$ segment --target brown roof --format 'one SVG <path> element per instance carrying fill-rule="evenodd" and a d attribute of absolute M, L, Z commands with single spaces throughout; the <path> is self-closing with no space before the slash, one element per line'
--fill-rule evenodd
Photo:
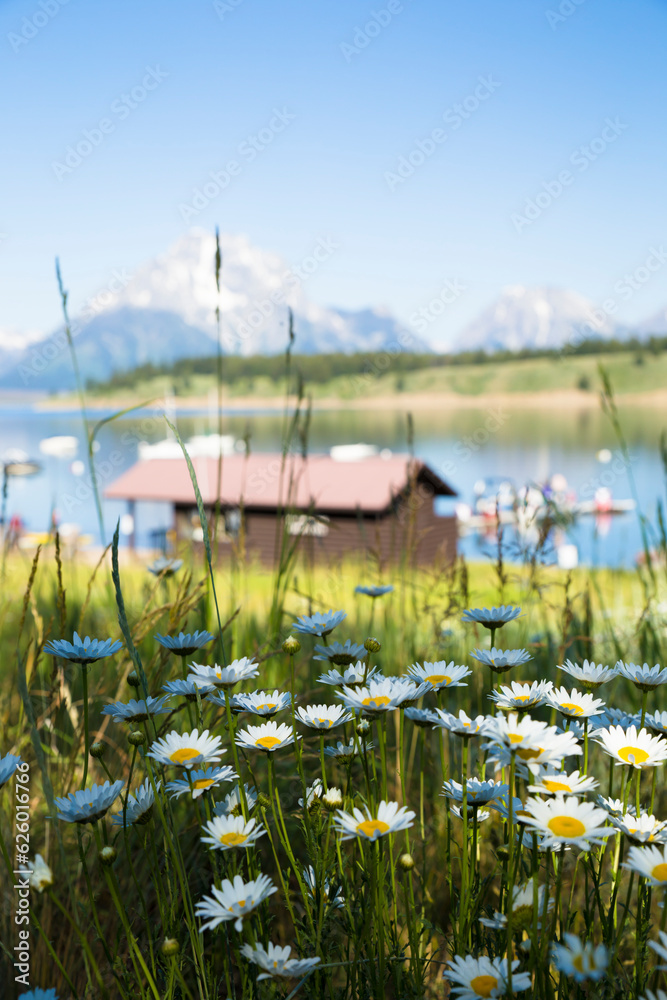
<path fill-rule="evenodd" d="M 357 510 L 379 512 L 387 510 L 396 496 L 406 490 L 409 481 L 410 459 L 408 455 L 374 456 L 357 461 L 337 461 L 326 455 L 312 455 L 304 460 L 299 457 L 288 457 L 281 485 L 281 456 L 277 454 L 253 454 L 247 458 L 242 455 L 224 456 L 222 467 L 222 486 L 220 501 L 223 506 L 238 506 L 242 501 L 246 508 L 276 509 L 279 503 L 286 504 L 290 475 L 294 481 L 289 506 L 302 510 L 353 512 Z M 165 458 L 139 461 L 116 480 L 105 492 L 105 498 L 171 502 L 179 505 L 193 505 L 195 501 L 193 488 L 184 459 Z M 215 504 L 218 473 L 218 458 L 199 456 L 192 459 L 204 503 L 208 506 Z M 421 461 L 414 460 L 413 471 L 419 482 L 428 483 L 436 496 L 455 496 L 456 492 Z"/>

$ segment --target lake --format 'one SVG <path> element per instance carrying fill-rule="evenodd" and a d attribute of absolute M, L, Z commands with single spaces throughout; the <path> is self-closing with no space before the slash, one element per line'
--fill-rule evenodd
<path fill-rule="evenodd" d="M 533 410 L 490 407 L 477 410 L 469 408 L 414 412 L 414 451 L 459 492 L 458 500 L 473 505 L 475 485 L 484 479 L 494 490 L 503 479 L 515 485 L 541 483 L 557 472 L 566 478 L 568 486 L 580 499 L 592 499 L 597 488 L 606 486 L 617 500 L 633 498 L 630 472 L 644 513 L 654 522 L 658 499 L 664 495 L 665 479 L 659 451 L 660 434 L 664 425 L 659 410 L 628 407 L 621 415 L 631 458 L 628 469 L 606 416 L 598 410 Z M 55 510 L 59 523 L 75 523 L 97 540 L 97 523 L 86 463 L 82 425 L 78 411 L 45 412 L 26 404 L 6 403 L 0 406 L 0 457 L 5 458 L 9 449 L 20 449 L 42 464 L 42 471 L 34 477 L 9 480 L 8 517 L 18 513 L 28 531 L 46 531 Z M 408 451 L 406 414 L 395 411 L 349 409 L 314 411 L 311 422 L 310 452 L 327 451 L 336 444 L 364 442 L 397 452 Z M 560 539 L 577 545 L 580 565 L 631 566 L 642 547 L 637 513 L 583 518 Z M 137 411 L 102 428 L 96 458 L 103 487 L 136 461 L 138 440 L 155 442 L 165 437 L 165 422 L 151 411 Z M 281 413 L 256 410 L 224 414 L 223 432 L 240 438 L 249 433 L 252 452 L 275 451 L 280 447 Z M 137 545 L 149 546 L 152 532 L 171 525 L 171 512 L 167 505 L 139 504 L 136 513 Z M 178 413 L 178 426 L 183 439 L 217 430 L 217 418 L 204 411 Z M 79 439 L 78 457 L 65 459 L 40 454 L 39 441 L 53 435 L 72 435 Z M 461 539 L 461 549 L 473 559 L 489 551 L 494 542 L 474 534 Z M 103 503 L 107 541 L 126 506 L 122 502 Z M 596 457 L 603 448 L 612 454 L 603 463 Z M 100 420 L 107 413 L 95 410 L 90 419 Z"/>

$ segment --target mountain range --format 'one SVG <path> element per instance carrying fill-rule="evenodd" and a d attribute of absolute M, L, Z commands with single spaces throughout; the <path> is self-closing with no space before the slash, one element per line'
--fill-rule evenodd
<path fill-rule="evenodd" d="M 133 275 L 115 271 L 107 287 L 71 323 L 78 361 L 83 377 L 103 380 L 114 371 L 131 369 L 146 362 L 169 363 L 185 357 L 212 356 L 217 352 L 216 305 L 218 301 L 213 270 L 215 238 L 204 230 L 191 230 L 156 258 L 139 267 Z M 222 351 L 241 355 L 281 353 L 287 345 L 287 306 L 293 310 L 297 352 L 377 352 L 406 347 L 415 352 L 429 352 L 433 348 L 385 309 L 371 308 L 354 311 L 317 306 L 307 295 L 308 277 L 338 249 L 333 241 L 322 238 L 299 264 L 288 266 L 279 256 L 253 246 L 246 236 L 221 235 L 220 297 Z M 628 331 L 578 293 L 561 289 L 508 286 L 454 341 L 450 350 L 519 350 L 523 348 L 558 348 L 577 338 L 667 334 L 667 308 Z M 37 331 L 0 330 L 0 387 L 49 391 L 73 388 L 72 364 L 62 328 L 45 337 Z"/>

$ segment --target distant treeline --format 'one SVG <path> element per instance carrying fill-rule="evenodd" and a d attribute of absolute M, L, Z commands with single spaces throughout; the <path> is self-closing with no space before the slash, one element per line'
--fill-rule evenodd
<path fill-rule="evenodd" d="M 416 353 L 388 350 L 369 353 L 295 354 L 292 359 L 292 373 L 299 373 L 305 383 L 326 383 L 338 377 L 369 373 L 380 374 L 386 370 L 399 374 L 450 366 L 500 364 L 513 361 L 544 358 L 556 360 L 565 357 L 618 353 L 659 354 L 667 349 L 667 336 L 618 340 L 588 339 L 577 345 L 567 345 L 560 349 L 530 349 L 490 352 L 480 350 L 454 354 Z M 216 357 L 195 357 L 162 364 L 146 363 L 131 370 L 116 372 L 106 381 L 87 380 L 88 389 L 96 393 L 134 388 L 140 383 L 161 377 L 168 377 L 186 384 L 192 376 L 216 374 Z M 267 378 L 278 383 L 285 375 L 285 356 L 281 355 L 249 356 L 226 355 L 223 359 L 223 381 L 229 384 L 245 379 Z"/>

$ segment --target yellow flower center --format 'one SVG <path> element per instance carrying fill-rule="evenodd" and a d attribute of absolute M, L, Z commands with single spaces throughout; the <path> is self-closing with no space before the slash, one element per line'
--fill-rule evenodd
<path fill-rule="evenodd" d="M 215 783 L 214 779 L 210 778 L 202 778 L 194 780 L 193 784 L 194 789 L 204 789 L 209 787 Z"/>
<path fill-rule="evenodd" d="M 542 752 L 542 748 L 537 748 L 533 749 L 529 748 L 522 748 L 517 751 L 517 755 L 523 760 L 528 760 L 533 759 L 539 757 Z"/>
<path fill-rule="evenodd" d="M 245 899 L 238 901 L 237 905 L 239 908 L 240 909 L 244 907 L 245 907 L 247 900 Z"/>
<path fill-rule="evenodd" d="M 273 748 L 281 742 L 281 740 L 274 736 L 263 736 L 256 740 L 256 746 L 265 749 L 269 750 Z"/>
<path fill-rule="evenodd" d="M 625 746 L 618 750 L 618 756 L 628 763 L 640 764 L 646 761 L 650 756 L 648 752 L 640 747 L 632 746 Z M 632 756 L 633 760 L 630 759 Z"/>
<path fill-rule="evenodd" d="M 233 831 L 224 834 L 220 836 L 220 843 L 224 844 L 227 846 L 238 846 L 244 844 L 246 840 L 246 836 L 244 834 Z"/>
<path fill-rule="evenodd" d="M 170 760 L 175 763 L 181 764 L 199 757 L 200 753 L 198 749 L 185 747 L 177 750 L 170 755 Z"/>
<path fill-rule="evenodd" d="M 425 680 L 433 685 L 441 683 L 444 681 L 448 684 L 452 681 L 447 675 L 439 674 L 433 674 L 425 677 Z"/>
<path fill-rule="evenodd" d="M 586 832 L 585 824 L 575 817 L 565 815 L 563 816 L 554 816 L 548 823 L 548 828 L 558 837 L 569 839 L 579 837 Z"/>
<path fill-rule="evenodd" d="M 652 876 L 656 881 L 667 882 L 667 863 L 662 862 L 652 868 L 651 873 Z"/>
<path fill-rule="evenodd" d="M 470 982 L 470 988 L 476 992 L 480 997 L 488 998 L 492 996 L 492 992 L 498 987 L 499 982 L 496 977 L 488 975 L 482 975 L 471 978 Z"/>
<path fill-rule="evenodd" d="M 271 711 L 271 710 L 276 708 L 276 703 L 265 703 L 257 706 L 257 712 L 267 711 Z"/>
<path fill-rule="evenodd" d="M 509 733 L 509 740 L 512 745 L 514 745 L 522 742 L 523 738 L 522 734 L 513 733 Z"/>
<path fill-rule="evenodd" d="M 578 972 L 582 973 L 584 972 L 583 963 L 583 955 L 579 953 L 572 961 L 573 966 Z"/>
<path fill-rule="evenodd" d="M 383 695 L 378 695 L 374 697 L 370 697 L 363 699 L 362 703 L 364 706 L 379 705 L 385 705 L 389 704 L 390 700 L 389 696 Z"/>
<path fill-rule="evenodd" d="M 519 696 L 515 696 L 514 699 L 517 702 L 523 703 L 529 701 L 531 696 L 527 695 L 521 695 Z"/>
<path fill-rule="evenodd" d="M 315 721 L 317 721 L 321 724 L 326 726 L 330 728 L 333 724 L 332 720 L 327 719 L 327 718 L 320 717 Z"/>
<path fill-rule="evenodd" d="M 580 716 L 584 714 L 584 711 L 582 707 L 574 703 L 563 703 L 559 706 L 561 711 L 567 714 L 576 716 Z"/>
<path fill-rule="evenodd" d="M 542 783 L 545 788 L 549 791 L 553 792 L 562 791 L 570 791 L 570 786 L 566 783 L 549 779 L 543 779 Z"/>
<path fill-rule="evenodd" d="M 377 819 L 370 819 L 362 822 L 357 825 L 357 831 L 368 837 L 372 837 L 374 833 L 378 832 L 382 835 L 388 832 L 389 828 L 388 824 Z"/>

